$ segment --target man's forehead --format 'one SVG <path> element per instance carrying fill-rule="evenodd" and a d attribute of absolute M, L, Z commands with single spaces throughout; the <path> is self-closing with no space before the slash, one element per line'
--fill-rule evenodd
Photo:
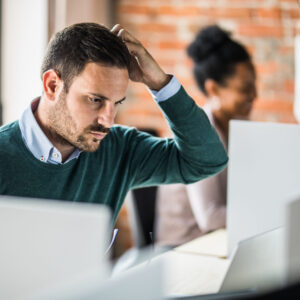
<path fill-rule="evenodd" d="M 102 65 L 97 63 L 87 63 L 82 72 L 75 77 L 74 78 L 70 87 L 70 89 L 75 89 L 85 93 L 96 94 L 94 95 L 100 94 L 108 98 L 109 98 L 109 94 L 124 94 L 124 95 L 120 95 L 122 99 L 125 95 L 128 84 L 129 80 L 128 70 L 115 67 Z"/>

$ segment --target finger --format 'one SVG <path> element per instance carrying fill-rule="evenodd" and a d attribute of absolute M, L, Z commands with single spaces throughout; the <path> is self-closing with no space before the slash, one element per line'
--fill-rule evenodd
<path fill-rule="evenodd" d="M 140 42 L 132 35 L 126 30 L 123 28 L 122 27 L 119 31 L 118 36 L 120 36 L 121 37 L 123 41 L 137 44 L 140 44 Z"/>
<path fill-rule="evenodd" d="M 119 29 L 122 29 L 122 26 L 119 24 L 117 24 L 113 26 L 111 30 L 111 32 L 117 35 L 119 34 L 117 33 L 121 30 Z"/>
<path fill-rule="evenodd" d="M 124 42 L 125 38 L 124 40 L 125 32 L 124 34 L 125 30 L 122 28 L 118 31 L 117 36 L 120 37 Z"/>
<path fill-rule="evenodd" d="M 115 34 L 123 40 L 124 42 L 139 43 L 139 41 L 135 38 L 126 30 L 119 24 L 115 24 L 111 30 L 111 32 Z"/>

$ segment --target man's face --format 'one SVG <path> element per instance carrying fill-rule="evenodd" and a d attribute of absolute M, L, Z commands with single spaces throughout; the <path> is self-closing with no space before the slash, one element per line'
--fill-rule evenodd
<path fill-rule="evenodd" d="M 74 78 L 67 94 L 66 94 L 63 88 L 57 97 L 55 105 L 51 109 L 49 113 L 49 122 L 52 138 L 61 144 L 74 146 L 83 151 L 92 152 L 96 151 L 99 147 L 101 141 L 108 133 L 110 128 L 114 123 L 114 119 L 116 115 L 118 106 L 125 98 L 129 78 L 127 69 L 122 69 L 115 67 L 109 67 L 94 63 L 88 63 L 80 74 Z"/>

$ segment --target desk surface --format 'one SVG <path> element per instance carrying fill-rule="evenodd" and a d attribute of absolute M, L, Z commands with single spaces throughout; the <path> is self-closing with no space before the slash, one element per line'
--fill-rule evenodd
<path fill-rule="evenodd" d="M 175 251 L 194 254 L 212 256 L 222 258 L 227 258 L 227 233 L 225 229 L 218 230 L 198 238 L 192 241 L 173 249 L 176 250 Z"/>
<path fill-rule="evenodd" d="M 157 259 L 163 262 L 164 269 L 165 293 L 170 296 L 173 295 L 188 295 L 212 293 L 218 292 L 229 264 L 229 260 L 214 257 L 183 253 L 174 251 L 170 251 L 161 255 Z"/>
<path fill-rule="evenodd" d="M 219 230 L 210 234 L 197 239 L 158 256 L 154 259 L 162 262 L 164 266 L 164 277 L 166 290 L 165 291 L 167 295 L 188 295 L 212 293 L 218 292 L 219 289 L 229 265 L 229 260 L 223 258 L 226 256 L 227 246 L 227 238 L 225 230 Z"/>

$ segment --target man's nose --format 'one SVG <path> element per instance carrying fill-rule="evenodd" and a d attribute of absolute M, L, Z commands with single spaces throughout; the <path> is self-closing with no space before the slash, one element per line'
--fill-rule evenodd
<path fill-rule="evenodd" d="M 98 116 L 98 123 L 101 124 L 106 127 L 109 128 L 113 126 L 115 117 L 116 111 L 114 103 L 107 101 L 101 108 L 99 111 Z"/>

